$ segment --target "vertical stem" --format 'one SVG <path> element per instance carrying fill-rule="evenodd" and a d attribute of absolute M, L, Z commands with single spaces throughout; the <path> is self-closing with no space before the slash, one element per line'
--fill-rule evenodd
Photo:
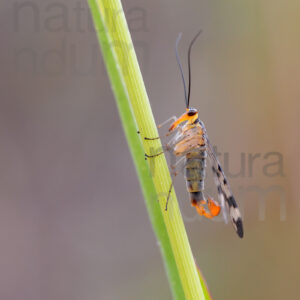
<path fill-rule="evenodd" d="M 166 197 L 170 186 L 171 180 L 165 157 L 161 155 L 150 161 L 154 170 L 151 175 L 148 163 L 144 159 L 144 152 L 149 153 L 152 148 L 161 149 L 160 140 L 146 141 L 136 133 L 138 127 L 142 137 L 157 137 L 158 133 L 132 42 L 120 0 L 89 0 L 89 2 L 102 51 L 118 106 L 122 122 L 139 178 L 152 224 L 160 244 L 174 298 L 179 299 L 210 299 L 205 286 L 200 283 L 199 277 L 184 226 L 175 193 L 173 188 L 167 212 L 165 210 Z M 157 201 L 157 194 L 159 198 L 159 205 Z"/>

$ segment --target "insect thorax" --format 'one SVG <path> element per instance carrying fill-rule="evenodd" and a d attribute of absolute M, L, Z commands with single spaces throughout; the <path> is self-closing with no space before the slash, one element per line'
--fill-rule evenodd
<path fill-rule="evenodd" d="M 198 152 L 204 149 L 205 147 L 205 141 L 204 132 L 202 127 L 199 122 L 194 124 L 186 124 L 186 125 L 182 127 L 182 131 L 179 136 L 178 141 L 175 145 L 174 148 L 174 154 L 177 156 L 181 156 L 194 152 Z"/>

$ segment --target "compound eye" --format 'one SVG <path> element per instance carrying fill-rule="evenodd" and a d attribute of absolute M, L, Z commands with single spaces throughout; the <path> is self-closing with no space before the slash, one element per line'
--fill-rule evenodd
<path fill-rule="evenodd" d="M 188 115 L 189 116 L 193 116 L 198 112 L 195 110 L 189 110 Z"/>

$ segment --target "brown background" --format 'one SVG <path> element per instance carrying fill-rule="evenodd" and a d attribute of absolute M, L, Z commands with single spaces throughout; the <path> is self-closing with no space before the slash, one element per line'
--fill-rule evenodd
<path fill-rule="evenodd" d="M 23 1 L 3 1 L 0 7 L 0 167 L 0 300 L 18 299 L 23 300 L 172 299 L 157 244 L 150 225 L 135 172 L 120 123 L 114 100 L 99 51 L 95 34 L 88 25 L 89 11 L 85 1 L 27 1 L 28 5 L 20 8 Z M 199 220 L 190 207 L 182 176 L 176 180 L 176 188 L 194 255 L 206 278 L 215 299 L 297 299 L 299 294 L 299 175 L 299 145 L 300 4 L 297 0 L 285 1 L 145 1 L 129 0 L 123 2 L 155 118 L 159 122 L 184 111 L 183 91 L 174 53 L 174 43 L 179 32 L 184 32 L 180 47 L 180 56 L 185 57 L 189 41 L 200 27 L 205 31 L 194 47 L 192 61 L 193 65 L 192 106 L 198 108 L 201 119 L 205 122 L 210 138 L 222 154 L 220 158 L 222 164 L 229 157 L 227 169 L 229 174 L 240 173 L 241 159 L 245 155 L 245 172 L 229 179 L 238 201 L 243 208 L 245 227 L 245 239 L 239 240 L 229 224 Z M 279 152 L 283 159 L 283 175 L 276 173 L 279 165 L 267 166 L 279 158 L 271 152 Z M 253 173 L 249 174 L 249 155 L 260 155 L 253 163 Z M 207 181 L 208 190 L 214 191 L 210 175 Z M 265 198 L 266 212 L 262 208 L 263 202 Z M 281 192 L 284 201 L 280 207 Z"/>

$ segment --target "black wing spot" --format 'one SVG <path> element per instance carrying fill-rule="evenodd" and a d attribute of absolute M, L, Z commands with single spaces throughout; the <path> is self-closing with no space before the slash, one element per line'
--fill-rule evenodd
<path fill-rule="evenodd" d="M 242 238 L 243 238 L 244 234 L 243 228 L 243 224 L 241 218 L 237 218 L 239 219 L 235 222 L 234 222 L 236 226 L 236 231 L 239 237 Z"/>
<path fill-rule="evenodd" d="M 216 174 L 218 178 L 220 178 L 220 174 L 213 165 L 212 167 L 212 171 Z"/>
<path fill-rule="evenodd" d="M 229 206 L 236 208 L 237 208 L 237 204 L 233 196 L 231 196 L 228 198 L 228 202 Z"/>
<path fill-rule="evenodd" d="M 225 177 L 223 181 L 224 185 L 227 185 L 227 181 Z"/>

